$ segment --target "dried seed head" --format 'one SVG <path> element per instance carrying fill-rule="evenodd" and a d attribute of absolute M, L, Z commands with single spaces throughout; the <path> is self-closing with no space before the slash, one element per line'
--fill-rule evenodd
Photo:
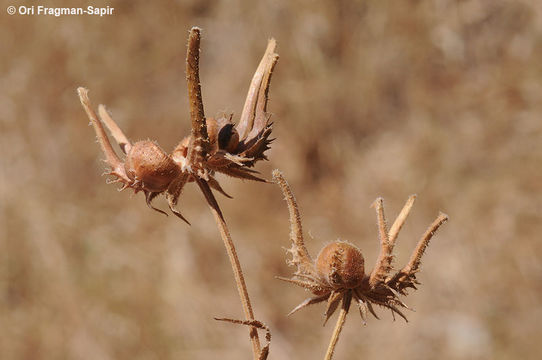
<path fill-rule="evenodd" d="M 334 289 L 350 289 L 358 287 L 361 284 L 364 277 L 364 259 L 360 250 L 353 245 L 346 242 L 336 241 L 325 246 L 320 252 L 316 260 L 316 268 L 319 276 Z"/>
<path fill-rule="evenodd" d="M 173 179 L 179 175 L 181 169 L 158 145 L 151 141 L 139 141 L 134 144 L 127 155 L 125 162 L 125 168 L 127 176 L 137 184 L 136 190 L 144 190 L 152 192 L 162 192 L 166 190 Z"/>

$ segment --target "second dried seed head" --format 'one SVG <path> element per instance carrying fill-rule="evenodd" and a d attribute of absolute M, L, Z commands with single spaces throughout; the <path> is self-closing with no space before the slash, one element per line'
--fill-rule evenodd
<path fill-rule="evenodd" d="M 301 219 L 295 198 L 288 184 L 280 171 L 274 170 L 273 177 L 281 188 L 288 204 L 290 218 L 292 247 L 288 250 L 292 257 L 287 263 L 297 267 L 292 278 L 279 278 L 311 291 L 315 295 L 307 299 L 292 310 L 291 314 L 309 305 L 327 301 L 327 305 L 324 315 L 324 324 L 342 302 L 344 311 L 348 311 L 352 299 L 357 303 L 364 322 L 368 312 L 377 317 L 372 305 L 379 305 L 406 319 L 401 309 L 408 307 L 400 300 L 399 295 L 407 295 L 407 288 L 416 289 L 418 282 L 416 278 L 421 262 L 421 258 L 431 239 L 440 226 L 447 221 L 448 217 L 441 213 L 429 227 L 419 241 L 408 263 L 393 274 L 393 249 L 399 233 L 411 209 L 415 199 L 414 194 L 409 198 L 389 230 L 386 223 L 382 199 L 378 198 L 373 205 L 376 210 L 380 243 L 380 254 L 373 269 L 366 276 L 364 268 L 364 259 L 362 253 L 356 246 L 344 241 L 336 241 L 325 246 L 314 261 L 307 250 L 303 238 Z"/>

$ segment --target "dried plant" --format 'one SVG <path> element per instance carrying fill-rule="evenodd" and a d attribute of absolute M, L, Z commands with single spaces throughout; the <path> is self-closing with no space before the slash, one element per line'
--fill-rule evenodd
<path fill-rule="evenodd" d="M 143 192 L 148 206 L 161 213 L 167 213 L 152 206 L 152 200 L 161 194 L 165 194 L 170 210 L 181 219 L 189 223 L 175 207 L 186 183 L 195 182 L 202 192 L 214 216 L 229 257 L 236 281 L 246 320 L 237 320 L 222 318 L 218 320 L 249 326 L 254 359 L 266 359 L 269 353 L 270 331 L 262 322 L 255 320 L 239 260 L 225 220 L 212 190 L 218 191 L 229 198 L 215 178 L 216 172 L 238 178 L 265 182 L 252 167 L 260 160 L 266 159 L 265 151 L 269 149 L 271 129 L 270 117 L 267 112 L 268 92 L 271 78 L 278 56 L 275 52 L 275 40 L 270 41 L 252 80 L 244 107 L 237 126 L 232 121 L 233 116 L 216 119 L 205 119 L 199 75 L 200 28 L 192 28 L 188 40 L 186 68 L 191 124 L 191 134 L 183 139 L 168 156 L 155 142 L 147 140 L 131 143 L 102 104 L 98 107 L 99 118 L 91 107 L 87 89 L 78 88 L 80 100 L 94 128 L 110 169 L 106 174 L 114 176 L 113 182 L 122 183 L 121 191 L 130 187 L 136 193 Z M 292 278 L 278 278 L 311 291 L 314 295 L 297 306 L 290 314 L 310 305 L 327 301 L 323 325 L 340 306 L 340 314 L 325 359 L 331 359 L 352 301 L 357 303 L 364 323 L 369 312 L 378 318 L 373 308 L 373 304 L 387 308 L 407 320 L 400 308 L 409 308 L 400 299 L 400 295 L 406 295 L 409 288 L 417 289 L 416 273 L 420 270 L 421 258 L 433 235 L 448 217 L 441 213 L 423 235 L 406 266 L 392 275 L 393 248 L 398 235 L 412 207 L 415 196 L 410 197 L 388 232 L 382 199 L 377 199 L 373 205 L 376 209 L 381 247 L 380 254 L 374 269 L 366 276 L 363 255 L 357 247 L 345 241 L 336 241 L 325 246 L 314 261 L 305 247 L 299 211 L 291 189 L 280 172 L 275 169 L 273 176 L 285 195 L 290 215 L 292 247 L 288 250 L 292 257 L 288 262 L 297 268 Z M 122 162 L 107 137 L 102 121 L 126 156 Z M 261 347 L 257 329 L 266 330 L 266 346 Z"/>
<path fill-rule="evenodd" d="M 256 320 L 248 321 L 243 321 L 235 319 L 223 318 L 215 318 L 215 320 L 220 321 L 228 322 L 240 325 L 244 325 L 254 327 L 260 329 L 265 330 L 266 334 L 265 336 L 266 344 L 262 347 L 259 355 L 257 360 L 266 360 L 269 354 L 269 350 L 271 339 L 271 333 L 267 325 L 266 325 L 260 321 Z"/>
<path fill-rule="evenodd" d="M 352 299 L 357 303 L 364 324 L 369 311 L 375 318 L 379 318 L 373 309 L 373 304 L 382 306 L 391 310 L 392 315 L 397 314 L 407 320 L 400 308 L 408 308 L 406 304 L 400 300 L 400 295 L 406 296 L 409 288 L 416 289 L 417 281 L 416 274 L 419 270 L 422 256 L 432 237 L 441 225 L 447 221 L 447 215 L 441 213 L 429 227 L 419 241 L 407 264 L 403 268 L 392 275 L 393 249 L 400 231 L 414 203 L 415 195 L 411 195 L 388 232 L 382 199 L 378 198 L 373 205 L 376 209 L 381 250 L 375 266 L 367 276 L 364 270 L 364 259 L 360 250 L 354 245 L 344 241 L 335 241 L 325 246 L 314 261 L 308 252 L 304 243 L 300 214 L 295 198 L 287 182 L 280 171 L 274 170 L 273 177 L 280 187 L 287 201 L 290 217 L 292 246 L 288 251 L 292 256 L 288 263 L 298 268 L 292 278 L 277 277 L 280 279 L 304 288 L 312 292 L 314 296 L 305 300 L 291 311 L 289 315 L 309 305 L 327 301 L 324 317 L 324 325 L 340 304 L 341 310 L 326 355 L 326 359 L 331 359 L 350 306 Z"/>
<path fill-rule="evenodd" d="M 199 77 L 199 56 L 200 30 L 193 27 L 189 39 L 186 67 L 190 113 L 192 123 L 191 134 L 183 139 L 169 156 L 155 142 L 148 140 L 131 143 L 110 116 L 103 105 L 99 105 L 99 116 L 126 156 L 124 162 L 120 160 L 110 143 L 101 123 L 92 108 L 85 88 L 78 89 L 81 102 L 95 129 L 98 139 L 111 170 L 106 174 L 115 176 L 114 182 L 123 183 L 121 190 L 130 188 L 136 192 L 143 191 L 147 204 L 153 209 L 165 214 L 162 210 L 152 207 L 151 201 L 160 194 L 165 193 L 171 211 L 183 220 L 187 221 L 176 208 L 177 203 L 184 186 L 188 183 L 195 181 L 207 198 L 213 198 L 211 187 L 227 196 L 214 176 L 216 172 L 243 179 L 266 181 L 255 175 L 256 171 L 250 169 L 259 160 L 266 159 L 265 152 L 269 147 L 271 129 L 270 116 L 266 111 L 270 79 L 278 57 L 274 52 L 276 45 L 274 38 L 270 40 L 266 51 L 252 81 L 240 120 L 236 127 L 232 122 L 232 118 L 205 119 Z"/>
<path fill-rule="evenodd" d="M 223 190 L 215 177 L 216 172 L 238 178 L 259 181 L 266 181 L 257 176 L 257 172 L 251 169 L 258 160 L 266 159 L 265 152 L 269 147 L 271 129 L 270 116 L 267 112 L 268 92 L 272 73 L 279 56 L 275 52 L 276 43 L 274 39 L 270 40 L 262 59 L 253 77 L 239 122 L 235 127 L 231 118 L 205 119 L 199 75 L 200 29 L 195 27 L 189 33 L 186 66 L 186 71 L 191 123 L 191 134 L 182 140 L 169 156 L 155 142 L 147 140 L 131 143 L 111 117 L 103 105 L 99 106 L 100 121 L 91 106 L 86 89 L 78 88 L 80 100 L 94 128 L 110 169 L 107 174 L 116 177 L 112 182 L 120 182 L 122 186 L 121 190 L 128 188 L 144 193 L 147 205 L 153 209 L 167 215 L 164 211 L 154 208 L 151 203 L 156 196 L 165 193 L 171 211 L 184 221 L 188 222 L 175 207 L 185 185 L 190 182 L 195 182 L 202 192 L 215 218 L 231 262 L 247 322 L 251 327 L 250 335 L 255 359 L 261 356 L 261 351 L 257 332 L 253 313 L 240 264 L 223 215 L 211 189 L 218 191 L 229 197 Z M 123 162 L 117 155 L 107 137 L 101 121 L 105 124 L 126 156 Z"/>

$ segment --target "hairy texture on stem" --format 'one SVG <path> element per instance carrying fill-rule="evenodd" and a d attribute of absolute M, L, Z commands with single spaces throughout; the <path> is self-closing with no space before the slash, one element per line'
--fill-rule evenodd
<path fill-rule="evenodd" d="M 128 187 L 134 187 L 134 190 L 137 192 L 139 188 L 129 177 L 125 169 L 125 165 L 114 151 L 101 122 L 92 108 L 88 94 L 88 90 L 80 86 L 77 90 L 80 101 L 95 130 L 98 141 L 106 157 L 105 161 L 111 168 L 107 174 L 116 176 L 116 180 L 111 182 L 119 182 L 123 184 L 120 190 L 124 190 Z M 129 145 L 127 148 L 131 149 L 131 145 L 122 133 L 115 132 L 115 138 L 118 136 Z M 107 113 L 107 118 L 105 123 L 108 128 L 112 124 L 109 122 L 110 118 Z M 115 126 L 112 131 L 112 132 L 119 127 L 111 121 Z"/>
<path fill-rule="evenodd" d="M 316 270 L 312 259 L 305 246 L 301 222 L 301 217 L 296 200 L 292 192 L 288 183 L 285 179 L 283 173 L 276 169 L 272 173 L 274 181 L 280 186 L 288 206 L 290 221 L 290 238 L 292 245 L 288 252 L 292 254 L 292 258 L 288 264 L 297 266 L 297 271 L 294 275 L 309 274 L 316 276 Z"/>
<path fill-rule="evenodd" d="M 379 233 L 381 248 L 379 256 L 376 265 L 371 273 L 369 280 L 369 285 L 373 288 L 375 288 L 377 284 L 384 282 L 391 269 L 392 255 L 392 247 L 390 246 L 383 206 L 383 202 L 382 198 L 377 198 L 373 205 L 376 209 L 378 221 Z"/>
<path fill-rule="evenodd" d="M 112 147 L 108 139 L 104 129 L 96 114 L 92 108 L 88 95 L 88 89 L 81 87 L 80 86 L 77 90 L 81 103 L 94 128 L 97 135 L 98 141 L 105 155 L 108 162 L 113 168 L 113 170 L 118 170 L 124 172 L 124 166 L 115 152 Z"/>
<path fill-rule="evenodd" d="M 431 239 L 440 226 L 448 220 L 448 215 L 441 213 L 439 215 L 426 231 L 418 243 L 408 263 L 402 270 L 406 272 L 413 272 L 418 271 L 419 266 L 421 262 L 421 258 L 423 255 Z"/>
<path fill-rule="evenodd" d="M 439 215 L 423 234 L 411 256 L 409 262 L 389 280 L 387 281 L 387 285 L 401 294 L 405 295 L 408 288 L 417 289 L 416 285 L 420 284 L 419 283 L 416 278 L 416 274 L 419 270 L 419 267 L 421 263 L 421 259 L 430 241 L 438 229 L 448 220 L 448 216 L 441 212 Z"/>
<path fill-rule="evenodd" d="M 206 156 L 209 150 L 209 137 L 207 131 L 207 127 L 204 112 L 199 74 L 199 66 L 201 30 L 197 27 L 193 27 L 190 31 L 188 41 L 186 61 L 186 74 L 190 111 L 190 116 L 192 124 L 191 140 L 193 143 L 189 148 L 189 152 L 188 156 L 189 162 L 198 161 L 202 161 Z M 197 156 L 199 159 L 192 157 Z"/>

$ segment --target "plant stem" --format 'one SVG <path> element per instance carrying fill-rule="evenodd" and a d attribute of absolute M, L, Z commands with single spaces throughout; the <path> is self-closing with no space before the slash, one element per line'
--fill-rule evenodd
<path fill-rule="evenodd" d="M 414 274 L 417 271 L 421 262 L 421 258 L 423 255 L 431 239 L 440 226 L 444 224 L 448 219 L 448 215 L 441 213 L 439 215 L 429 227 L 423 235 L 419 241 L 408 263 L 401 271 L 402 272 Z"/>
<path fill-rule="evenodd" d="M 254 316 L 247 289 L 240 263 L 236 252 L 235 247 L 226 224 L 221 215 L 212 207 L 210 207 L 220 231 L 221 236 L 227 251 L 235 278 L 246 319 L 250 321 L 254 320 Z M 254 356 L 255 360 L 259 358 L 260 350 L 260 343 L 256 327 L 251 327 L 249 333 L 252 344 Z"/>
<path fill-rule="evenodd" d="M 242 304 L 245 316 L 248 321 L 255 321 L 254 316 L 243 274 L 234 244 L 229 232 L 228 228 L 221 211 L 215 198 L 206 182 L 196 178 L 197 183 L 204 194 L 208 203 L 210 209 L 214 217 L 218 227 L 231 264 L 239 294 Z M 261 348 L 257 328 L 251 325 L 249 334 L 252 344 L 254 360 L 258 360 L 260 358 Z"/>
<path fill-rule="evenodd" d="M 190 153 L 187 157 L 192 161 L 194 156 L 205 158 L 209 149 L 209 140 L 202 98 L 199 74 L 200 43 L 201 37 L 201 28 L 193 27 L 190 31 L 188 40 L 186 62 L 186 74 L 191 122 L 192 126 L 191 131 L 191 141 L 194 143 L 189 148 Z"/>
<path fill-rule="evenodd" d="M 335 347 L 338 341 L 341 332 L 345 322 L 346 316 L 348 312 L 350 306 L 352 295 L 349 290 L 344 296 L 342 303 L 342 305 L 337 322 L 335 327 L 325 356 L 325 360 L 331 360 L 334 353 Z"/>
<path fill-rule="evenodd" d="M 190 31 L 188 41 L 186 61 L 186 74 L 191 121 L 192 125 L 191 136 L 187 158 L 189 164 L 199 164 L 205 161 L 209 148 L 209 140 L 203 106 L 200 81 L 199 76 L 199 66 L 201 31 L 198 27 L 193 27 Z M 239 293 L 246 319 L 249 321 L 254 321 L 254 316 L 240 263 L 232 240 L 224 218 L 217 202 L 207 182 L 198 176 L 194 176 L 195 180 L 202 191 L 214 216 L 229 257 Z M 251 325 L 249 334 L 252 343 L 254 359 L 259 359 L 261 350 L 257 328 Z"/>
<path fill-rule="evenodd" d="M 272 173 L 274 179 L 281 189 L 284 195 L 287 204 L 290 217 L 290 238 L 292 242 L 292 254 L 299 259 L 294 261 L 298 263 L 297 266 L 302 268 L 302 273 L 307 273 L 309 274 L 314 272 L 312 263 L 314 263 L 308 251 L 304 242 L 301 218 L 298 205 L 294 195 L 288 183 L 280 170 L 274 169 Z"/>

